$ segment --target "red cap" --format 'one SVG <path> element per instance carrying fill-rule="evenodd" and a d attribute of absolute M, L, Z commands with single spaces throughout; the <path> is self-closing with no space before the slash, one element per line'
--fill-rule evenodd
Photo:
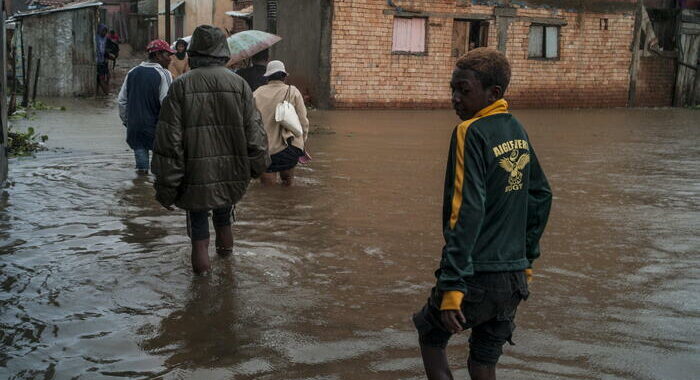
<path fill-rule="evenodd" d="M 147 45 L 146 50 L 149 53 L 164 51 L 174 54 L 176 51 L 172 49 L 166 41 L 162 40 L 153 40 Z"/>

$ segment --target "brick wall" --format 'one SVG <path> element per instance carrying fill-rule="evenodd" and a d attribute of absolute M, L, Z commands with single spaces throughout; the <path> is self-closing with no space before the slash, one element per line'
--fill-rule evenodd
<path fill-rule="evenodd" d="M 629 84 L 630 46 L 633 37 L 634 17 L 631 12 L 609 13 L 567 12 L 550 8 L 520 8 L 509 27 L 506 53 L 513 67 L 512 81 L 505 97 L 516 107 L 613 107 L 626 105 Z M 331 57 L 331 92 L 334 106 L 338 108 L 414 108 L 449 107 L 449 81 L 455 58 L 451 57 L 453 20 L 456 13 L 468 18 L 469 14 L 494 14 L 494 7 L 481 5 L 458 6 L 455 0 L 408 1 L 409 9 L 432 13 L 428 20 L 427 37 L 427 56 L 392 54 L 393 15 L 383 13 L 387 8 L 385 1 L 367 0 L 336 0 L 334 6 Z M 561 27 L 560 42 L 560 59 L 547 61 L 528 59 L 528 42 L 529 28 L 532 20 L 523 17 L 565 20 L 566 25 Z M 491 18 L 489 30 L 488 46 L 497 47 L 497 21 Z M 608 30 L 601 30 L 600 18 L 608 18 Z M 601 88 L 606 90 L 601 97 Z"/>
<path fill-rule="evenodd" d="M 638 80 L 637 78 L 637 106 L 643 107 L 656 106 L 672 106 L 673 95 L 675 83 L 675 60 L 661 57 L 652 56 L 650 57 L 641 57 Z"/>
<path fill-rule="evenodd" d="M 507 97 L 514 107 L 624 107 L 627 103 L 629 84 L 629 71 L 632 54 L 629 48 L 633 38 L 634 19 L 632 15 L 619 14 L 572 13 L 562 12 L 557 16 L 566 18 L 567 25 L 560 27 L 560 59 L 549 61 L 528 59 L 528 35 L 530 23 L 525 21 L 517 21 L 510 25 L 507 49 L 507 55 L 511 63 L 513 72 L 511 84 Z M 542 16 L 542 10 L 519 10 L 518 15 L 534 17 Z M 608 30 L 601 29 L 600 24 L 601 17 L 608 19 Z"/>

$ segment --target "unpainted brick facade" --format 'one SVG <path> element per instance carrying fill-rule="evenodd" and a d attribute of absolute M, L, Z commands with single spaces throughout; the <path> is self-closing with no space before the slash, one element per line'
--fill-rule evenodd
<path fill-rule="evenodd" d="M 635 19 L 633 7 L 616 8 L 609 11 L 565 10 L 541 7 L 515 8 L 515 17 L 495 18 L 495 7 L 454 0 L 402 1 L 413 10 L 428 14 L 425 55 L 392 54 L 393 19 L 397 15 L 383 0 L 336 0 L 333 7 L 330 77 L 331 103 L 336 108 L 447 108 L 450 102 L 449 80 L 456 58 L 452 56 L 453 21 L 457 18 L 469 19 L 471 15 L 489 15 L 488 47 L 498 47 L 498 24 L 508 21 L 505 53 L 512 64 L 512 80 L 505 97 L 514 107 L 622 107 L 627 105 Z M 657 57 L 644 57 L 641 61 L 637 93 L 644 106 L 670 106 L 673 89 L 674 61 Z M 532 23 L 541 21 L 560 23 L 559 58 L 549 60 L 528 58 L 529 29 Z M 602 19 L 607 20 L 607 30 L 603 25 Z"/>

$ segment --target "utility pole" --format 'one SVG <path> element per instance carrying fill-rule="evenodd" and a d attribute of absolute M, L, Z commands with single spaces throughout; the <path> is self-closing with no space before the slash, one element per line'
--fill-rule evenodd
<path fill-rule="evenodd" d="M 165 35 L 164 40 L 165 40 L 170 43 L 171 37 L 171 1 L 169 0 L 165 0 Z"/>

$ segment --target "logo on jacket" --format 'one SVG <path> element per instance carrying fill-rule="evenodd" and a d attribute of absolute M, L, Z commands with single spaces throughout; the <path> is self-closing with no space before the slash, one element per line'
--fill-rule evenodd
<path fill-rule="evenodd" d="M 508 158 L 502 158 L 499 162 L 500 167 L 510 174 L 508 180 L 508 185 L 505 189 L 505 192 L 516 191 L 522 189 L 522 182 L 523 176 L 522 171 L 530 161 L 530 154 L 526 153 L 520 154 L 518 149 L 513 149 Z"/>

